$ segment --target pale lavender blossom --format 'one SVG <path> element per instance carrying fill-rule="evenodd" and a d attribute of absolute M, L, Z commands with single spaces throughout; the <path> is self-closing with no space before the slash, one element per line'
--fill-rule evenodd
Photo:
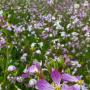
<path fill-rule="evenodd" d="M 0 48 L 4 47 L 3 46 L 6 42 L 4 38 L 2 37 L 0 37 Z"/>
<path fill-rule="evenodd" d="M 50 5 L 54 3 L 54 0 L 47 0 L 47 3 Z"/>
<path fill-rule="evenodd" d="M 31 64 L 31 66 L 27 68 L 26 73 L 32 74 L 40 72 L 40 70 L 41 68 L 39 63 L 35 63 L 35 61 L 32 66 Z"/>
<path fill-rule="evenodd" d="M 29 78 L 29 73 L 24 73 L 20 76 L 22 76 L 22 78 Z"/>
<path fill-rule="evenodd" d="M 12 25 L 12 27 L 14 30 L 14 32 L 19 33 L 20 33 L 24 30 L 22 30 L 22 26 L 18 26 L 18 27 L 14 25 Z"/>
<path fill-rule="evenodd" d="M 12 65 L 10 65 L 7 70 L 11 72 L 16 70 L 16 67 Z"/>

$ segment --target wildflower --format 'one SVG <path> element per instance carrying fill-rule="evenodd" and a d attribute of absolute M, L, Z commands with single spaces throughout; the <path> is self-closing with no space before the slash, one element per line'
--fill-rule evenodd
<path fill-rule="evenodd" d="M 85 0 L 84 5 L 84 7 L 88 7 L 89 6 L 89 2 L 86 0 Z"/>
<path fill-rule="evenodd" d="M 23 73 L 22 76 L 22 78 L 28 78 L 29 77 L 29 73 Z"/>
<path fill-rule="evenodd" d="M 16 77 L 15 77 L 10 74 L 7 76 L 7 78 L 8 80 L 12 82 L 10 83 L 15 83 L 16 79 Z"/>
<path fill-rule="evenodd" d="M 54 1 L 52 0 L 47 0 L 47 3 L 50 5 L 54 3 Z"/>
<path fill-rule="evenodd" d="M 32 65 L 29 67 L 28 68 L 26 71 L 26 73 L 35 74 L 33 73 L 38 73 L 39 72 L 41 68 L 40 69 L 40 64 L 39 63 L 35 63 L 34 61 L 33 65 Z"/>
<path fill-rule="evenodd" d="M 61 32 L 61 36 L 64 37 L 66 37 L 67 36 L 65 32 Z"/>
<path fill-rule="evenodd" d="M 53 85 L 56 87 L 54 87 L 47 82 L 47 81 L 42 79 L 38 81 L 36 85 L 39 90 L 56 90 L 53 88 L 60 88 L 58 89 L 60 90 L 60 89 L 63 90 L 80 90 L 79 87 L 80 89 L 80 85 L 76 84 L 72 86 L 69 86 L 65 84 L 65 86 L 61 87 L 61 82 L 62 80 L 64 85 L 64 82 L 75 82 L 75 83 L 79 82 L 79 79 L 77 77 L 69 75 L 70 74 L 63 74 L 65 73 L 61 74 L 56 70 L 54 68 L 51 74 L 51 77 L 53 81 L 56 85 Z M 63 89 L 61 89 L 61 88 L 62 88 Z M 73 89 L 73 88 L 74 88 L 75 89 Z"/>
<path fill-rule="evenodd" d="M 24 53 L 21 57 L 21 61 L 24 62 L 26 62 L 27 53 Z"/>
<path fill-rule="evenodd" d="M 43 46 L 43 42 L 40 42 L 39 44 L 42 49 Z"/>
<path fill-rule="evenodd" d="M 37 54 L 41 54 L 41 51 L 40 50 L 36 50 L 35 54 L 36 53 Z"/>
<path fill-rule="evenodd" d="M 36 44 L 36 43 L 33 42 L 31 45 L 31 48 L 34 48 Z"/>
<path fill-rule="evenodd" d="M 23 78 L 21 76 L 17 76 L 16 79 L 17 82 L 21 83 L 23 80 Z"/>
<path fill-rule="evenodd" d="M 60 20 L 56 20 L 54 24 L 54 27 L 55 25 L 56 29 L 59 29 L 64 30 L 64 27 L 60 25 L 61 21 Z"/>
<path fill-rule="evenodd" d="M 10 65 L 7 70 L 11 72 L 16 70 L 16 67 L 12 65 Z"/>
<path fill-rule="evenodd" d="M 40 28 L 44 25 L 40 22 L 39 22 L 35 24 L 34 23 L 34 28 L 37 29 L 42 29 Z"/>
<path fill-rule="evenodd" d="M 3 14 L 3 11 L 1 9 L 0 11 L 0 16 L 4 15 Z"/>
<path fill-rule="evenodd" d="M 77 9 L 81 6 L 78 4 L 74 4 L 74 8 Z"/>
<path fill-rule="evenodd" d="M 41 36 L 43 39 L 47 39 L 48 38 L 48 34 L 43 33 Z"/>
<path fill-rule="evenodd" d="M 34 79 L 30 79 L 28 85 L 28 87 L 30 87 L 34 86 L 37 82 L 38 81 Z"/>
<path fill-rule="evenodd" d="M 31 73 L 39 72 L 38 71 L 38 67 L 37 69 L 36 65 L 32 65 L 32 66 L 28 68 L 28 72 Z"/>
<path fill-rule="evenodd" d="M 14 27 L 14 31 L 17 33 L 21 33 L 23 30 L 22 31 L 22 26 L 16 27 L 18 26 L 12 26 Z"/>
<path fill-rule="evenodd" d="M 0 48 L 4 47 L 3 46 L 6 42 L 4 38 L 2 37 L 0 37 Z"/>
<path fill-rule="evenodd" d="M 28 28 L 29 32 L 33 31 L 32 30 L 32 25 L 29 25 Z"/>

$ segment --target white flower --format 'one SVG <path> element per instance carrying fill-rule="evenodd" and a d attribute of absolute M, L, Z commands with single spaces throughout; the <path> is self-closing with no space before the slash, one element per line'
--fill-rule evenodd
<path fill-rule="evenodd" d="M 30 24 L 28 27 L 29 32 L 33 31 L 32 30 L 32 26 Z"/>
<path fill-rule="evenodd" d="M 40 50 L 36 50 L 36 54 L 41 54 L 41 51 Z"/>
<path fill-rule="evenodd" d="M 49 33 L 49 37 L 52 37 L 54 35 L 50 34 Z"/>
<path fill-rule="evenodd" d="M 90 33 L 88 31 L 85 35 L 86 37 L 90 37 Z"/>
<path fill-rule="evenodd" d="M 32 31 L 31 34 L 34 35 L 35 35 L 35 31 Z"/>
<path fill-rule="evenodd" d="M 3 12 L 4 11 L 0 10 L 0 16 L 2 16 Z"/>
<path fill-rule="evenodd" d="M 68 29 L 72 26 L 70 22 L 67 26 L 67 30 Z"/>
<path fill-rule="evenodd" d="M 35 79 L 31 79 L 29 82 L 28 87 L 30 87 L 34 86 L 37 82 Z"/>
<path fill-rule="evenodd" d="M 55 44 L 57 42 L 59 42 L 59 39 L 55 39 L 51 41 Z"/>
<path fill-rule="evenodd" d="M 70 34 L 77 36 L 79 34 L 77 32 L 73 32 Z"/>
<path fill-rule="evenodd" d="M 27 53 L 24 53 L 21 57 L 21 61 L 24 62 L 26 62 Z"/>
<path fill-rule="evenodd" d="M 23 56 L 26 57 L 27 55 L 27 53 L 24 53 Z"/>
<path fill-rule="evenodd" d="M 35 47 L 36 43 L 32 43 L 31 46 L 31 48 Z"/>
<path fill-rule="evenodd" d="M 5 40 L 3 37 L 0 37 L 0 46 L 1 48 L 3 44 L 4 45 L 6 41 Z"/>
<path fill-rule="evenodd" d="M 15 77 L 10 74 L 7 76 L 7 78 L 11 83 L 15 83 L 16 77 Z"/>
<path fill-rule="evenodd" d="M 45 31 L 49 32 L 51 30 L 49 28 L 45 28 Z"/>
<path fill-rule="evenodd" d="M 79 4 L 74 4 L 74 8 L 78 9 L 80 6 Z"/>
<path fill-rule="evenodd" d="M 84 5 L 85 7 L 89 6 L 89 4 L 87 0 L 85 0 Z"/>
<path fill-rule="evenodd" d="M 71 64 L 74 66 L 81 67 L 81 63 L 80 65 L 78 61 L 71 61 Z"/>
<path fill-rule="evenodd" d="M 22 82 L 23 80 L 24 79 L 20 76 L 16 77 L 16 79 L 18 82 Z"/>
<path fill-rule="evenodd" d="M 52 20 L 55 20 L 55 18 L 56 17 L 52 16 Z"/>
<path fill-rule="evenodd" d="M 62 20 L 56 20 L 54 24 L 55 27 L 56 25 L 56 29 L 62 29 L 63 30 L 65 28 L 60 25 L 61 21 Z"/>
<path fill-rule="evenodd" d="M 27 67 L 26 67 L 23 72 L 26 73 L 27 73 Z"/>
<path fill-rule="evenodd" d="M 78 37 L 74 36 L 71 38 L 73 41 L 77 41 L 78 39 Z"/>
<path fill-rule="evenodd" d="M 21 58 L 21 62 L 26 62 L 26 57 L 22 56 Z"/>
<path fill-rule="evenodd" d="M 82 28 L 83 31 L 87 31 L 89 28 L 87 24 L 86 26 Z"/>
<path fill-rule="evenodd" d="M 72 23 L 75 24 L 77 24 L 79 21 L 78 17 L 77 19 L 76 17 Z"/>
<path fill-rule="evenodd" d="M 66 33 L 65 32 L 61 32 L 61 35 L 62 37 L 66 37 Z"/>
<path fill-rule="evenodd" d="M 43 42 L 41 42 L 39 43 L 40 47 L 43 47 Z"/>
<path fill-rule="evenodd" d="M 15 71 L 16 69 L 16 67 L 12 65 L 10 65 L 7 70 L 10 71 Z"/>
<path fill-rule="evenodd" d="M 85 85 L 85 84 L 81 86 L 82 90 L 88 90 L 86 86 Z"/>

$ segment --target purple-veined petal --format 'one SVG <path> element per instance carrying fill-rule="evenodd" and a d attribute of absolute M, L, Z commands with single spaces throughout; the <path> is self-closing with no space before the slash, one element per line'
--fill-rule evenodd
<path fill-rule="evenodd" d="M 47 81 L 42 79 L 43 80 L 39 80 L 36 85 L 38 89 L 39 90 L 54 90 L 54 89 Z"/>
<path fill-rule="evenodd" d="M 79 79 L 74 76 L 72 76 L 68 74 L 62 74 L 62 79 L 65 81 L 73 82 L 77 82 L 78 80 Z"/>
<path fill-rule="evenodd" d="M 51 74 L 52 80 L 59 86 L 60 86 L 61 76 L 61 75 L 57 70 L 53 70 Z"/>

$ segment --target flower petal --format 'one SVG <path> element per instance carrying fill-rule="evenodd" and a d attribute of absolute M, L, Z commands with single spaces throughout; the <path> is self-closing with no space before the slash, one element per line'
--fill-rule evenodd
<path fill-rule="evenodd" d="M 29 73 L 23 73 L 22 76 L 24 78 L 28 78 L 29 77 Z"/>
<path fill-rule="evenodd" d="M 47 81 L 42 79 L 43 80 L 39 80 L 36 85 L 38 89 L 39 90 L 54 90 L 54 89 Z"/>
<path fill-rule="evenodd" d="M 69 86 L 68 85 L 64 85 L 62 88 L 62 90 L 69 90 Z"/>
<path fill-rule="evenodd" d="M 65 81 L 73 82 L 77 82 L 78 80 L 79 79 L 74 76 L 69 75 L 71 74 L 62 74 L 62 79 Z"/>
<path fill-rule="evenodd" d="M 64 85 L 62 88 L 62 90 L 80 90 L 80 85 L 74 84 L 76 85 L 71 86 L 67 85 Z"/>
<path fill-rule="evenodd" d="M 61 75 L 57 70 L 53 70 L 51 74 L 52 80 L 59 86 L 60 86 L 61 76 Z"/>
<path fill-rule="evenodd" d="M 80 90 L 80 85 L 76 84 L 74 85 L 73 86 L 73 90 Z"/>
<path fill-rule="evenodd" d="M 27 70 L 27 72 L 32 73 L 38 72 L 38 67 L 37 69 L 36 65 L 34 65 L 30 66 Z"/>

